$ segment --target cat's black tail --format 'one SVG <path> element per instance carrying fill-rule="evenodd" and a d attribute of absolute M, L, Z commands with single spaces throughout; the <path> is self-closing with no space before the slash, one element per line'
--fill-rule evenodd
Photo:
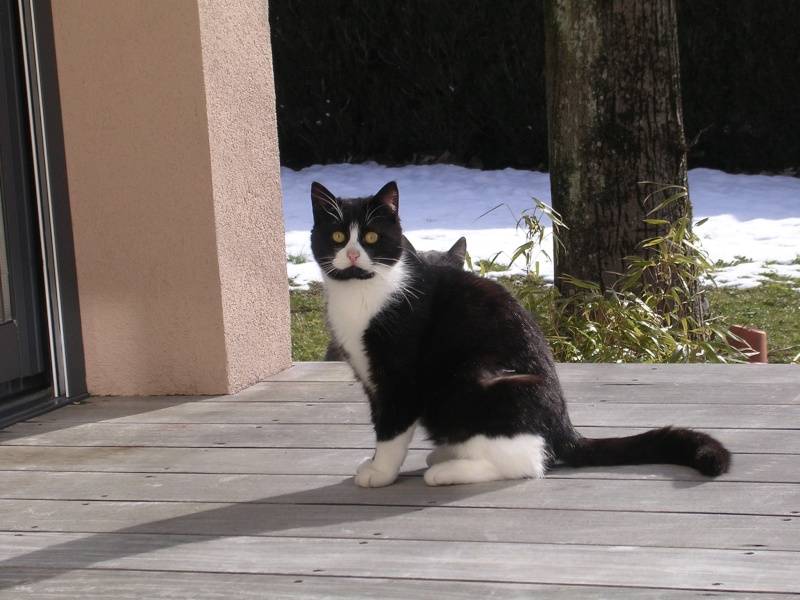
<path fill-rule="evenodd" d="M 728 471 L 731 461 L 731 454 L 719 441 L 707 434 L 689 429 L 665 427 L 629 437 L 594 439 L 581 437 L 563 458 L 564 462 L 572 467 L 647 464 L 673 464 L 691 467 L 708 476 L 718 476 Z"/>

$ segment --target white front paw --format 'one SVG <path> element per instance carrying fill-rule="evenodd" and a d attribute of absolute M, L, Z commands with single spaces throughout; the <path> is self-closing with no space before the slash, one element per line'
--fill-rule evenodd
<path fill-rule="evenodd" d="M 373 459 L 366 459 L 359 465 L 355 479 L 356 484 L 360 487 L 364 488 L 373 487 L 382 487 L 387 486 L 394 482 L 398 473 L 388 473 L 377 469 Z"/>

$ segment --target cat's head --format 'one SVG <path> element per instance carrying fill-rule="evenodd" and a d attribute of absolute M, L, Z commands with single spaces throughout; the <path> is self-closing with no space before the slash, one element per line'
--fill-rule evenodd
<path fill-rule="evenodd" d="M 388 183 L 372 197 L 351 199 L 337 198 L 321 184 L 314 182 L 311 187 L 311 194 L 314 222 L 311 234 L 311 249 L 316 261 L 325 275 L 333 280 L 371 279 L 382 270 L 393 267 L 402 256 L 403 239 L 398 212 L 399 202 L 399 192 L 395 182 Z"/>

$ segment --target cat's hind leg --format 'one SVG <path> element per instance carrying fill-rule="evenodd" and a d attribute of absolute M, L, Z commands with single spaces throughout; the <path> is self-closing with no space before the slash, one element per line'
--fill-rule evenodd
<path fill-rule="evenodd" d="M 424 481 L 431 486 L 448 485 L 494 481 L 504 479 L 497 467 L 487 460 L 463 459 L 451 459 L 431 466 L 424 474 Z"/>
<path fill-rule="evenodd" d="M 442 462 L 458 458 L 450 445 L 440 445 L 433 449 L 433 450 L 426 458 L 426 462 L 429 467 Z"/>
<path fill-rule="evenodd" d="M 407 430 L 391 440 L 377 442 L 374 456 L 363 461 L 358 467 L 355 482 L 360 487 L 381 487 L 389 485 L 394 482 L 406 457 L 410 443 L 417 425 L 415 422 Z"/>
<path fill-rule="evenodd" d="M 424 479 L 427 484 L 433 486 L 484 482 L 509 479 L 534 478 L 543 477 L 548 460 L 546 445 L 542 437 L 534 434 L 522 434 L 511 437 L 498 437 L 492 438 L 482 435 L 476 436 L 463 443 L 453 445 L 449 447 L 455 458 L 434 464 L 425 472 Z"/>

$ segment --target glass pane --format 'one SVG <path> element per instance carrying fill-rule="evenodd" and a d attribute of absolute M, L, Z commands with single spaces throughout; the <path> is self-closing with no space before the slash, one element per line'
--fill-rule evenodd
<path fill-rule="evenodd" d="M 11 311 L 11 302 L 9 278 L 9 265 L 5 231 L 2 185 L 2 181 L 0 181 L 0 323 L 12 320 Z"/>

